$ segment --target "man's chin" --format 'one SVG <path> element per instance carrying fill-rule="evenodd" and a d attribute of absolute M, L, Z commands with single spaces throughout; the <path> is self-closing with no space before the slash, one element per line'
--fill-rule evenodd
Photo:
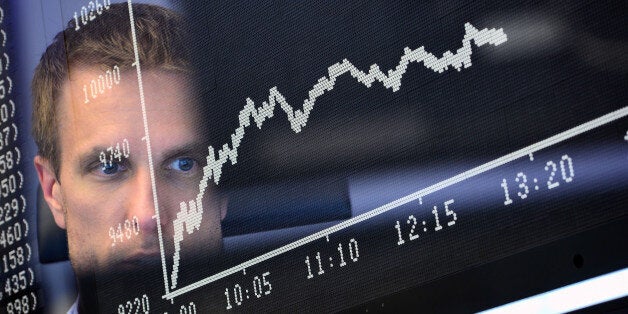
<path fill-rule="evenodd" d="M 121 259 L 117 259 L 95 270 L 94 275 L 99 304 L 105 308 L 115 311 L 117 305 L 144 294 L 153 295 L 160 295 L 163 291 L 163 272 L 161 266 L 159 254 L 133 254 Z"/>

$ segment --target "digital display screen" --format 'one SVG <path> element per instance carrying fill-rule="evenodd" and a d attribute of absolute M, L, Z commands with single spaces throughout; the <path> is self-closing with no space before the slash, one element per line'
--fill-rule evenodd
<path fill-rule="evenodd" d="M 384 298 L 446 280 L 527 252 L 579 237 L 598 243 L 621 244 L 606 251 L 628 251 L 625 243 L 608 234 L 586 236 L 596 230 L 616 230 L 628 217 L 628 116 L 627 96 L 628 54 L 625 4 L 620 1 L 485 2 L 459 1 L 403 2 L 399 1 L 295 2 L 286 1 L 200 2 L 82 0 L 62 1 L 0 1 L 0 256 L 1 313 L 96 313 L 335 312 L 361 308 Z M 569 252 L 568 267 L 596 269 L 579 277 L 564 276 L 554 284 L 537 285 L 544 291 L 628 266 L 625 256 L 594 264 L 597 258 Z M 542 292 L 526 289 L 506 297 L 466 303 L 465 310 L 479 311 Z M 553 272 L 542 256 L 524 265 Z M 427 309 L 448 312 L 454 308 Z"/>

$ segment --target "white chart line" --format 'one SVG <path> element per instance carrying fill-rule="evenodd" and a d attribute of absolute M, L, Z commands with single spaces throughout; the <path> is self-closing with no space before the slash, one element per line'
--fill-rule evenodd
<path fill-rule="evenodd" d="M 167 270 L 165 264 L 165 258 L 160 219 L 156 185 L 155 181 L 154 168 L 150 138 L 148 129 L 148 125 L 142 79 L 137 40 L 136 35 L 135 23 L 134 18 L 131 0 L 127 0 L 131 26 L 131 30 L 134 53 L 134 60 L 135 58 L 134 66 L 136 67 L 137 73 L 141 107 L 142 111 L 144 130 L 145 134 L 144 139 L 146 143 L 147 149 L 149 168 L 150 177 L 155 211 L 155 215 L 153 216 L 156 220 L 161 256 L 161 262 L 162 264 L 165 289 L 167 294 L 169 291 L 167 274 Z"/>
<path fill-rule="evenodd" d="M 239 114 L 239 126 L 231 136 L 231 146 L 226 142 L 218 152 L 217 157 L 213 146 L 208 147 L 207 165 L 203 169 L 203 177 L 199 184 L 199 192 L 194 200 L 180 203 L 180 210 L 173 222 L 174 228 L 174 244 L 175 248 L 171 279 L 171 289 L 176 290 L 180 260 L 180 249 L 181 243 L 184 239 L 184 228 L 190 234 L 199 229 L 202 221 L 203 209 L 202 200 L 209 181 L 212 177 L 215 184 L 219 184 L 222 168 L 229 160 L 233 166 L 237 163 L 238 149 L 245 135 L 245 130 L 251 126 L 252 119 L 260 130 L 265 120 L 274 117 L 275 108 L 279 107 L 284 111 L 293 131 L 298 134 L 306 124 L 318 98 L 333 90 L 338 78 L 345 75 L 349 75 L 369 89 L 375 82 L 380 82 L 384 87 L 395 92 L 401 88 L 401 81 L 411 63 L 421 64 L 426 68 L 438 73 L 442 73 L 451 68 L 460 71 L 471 66 L 472 44 L 479 47 L 489 44 L 497 46 L 507 42 L 507 36 L 502 29 L 490 29 L 486 28 L 479 30 L 469 23 L 465 23 L 465 34 L 462 41 L 462 46 L 453 53 L 448 50 L 440 58 L 429 52 L 422 46 L 413 50 L 408 47 L 404 48 L 404 53 L 400 58 L 398 65 L 384 73 L 377 64 L 372 64 L 367 72 L 362 71 L 346 59 L 327 68 L 328 75 L 321 77 L 307 93 L 309 97 L 304 100 L 302 109 L 293 108 L 275 86 L 270 89 L 267 101 L 263 101 L 261 107 L 256 107 L 254 102 L 249 98 L 245 99 L 247 103 Z"/>
<path fill-rule="evenodd" d="M 425 188 L 350 219 L 301 239 L 293 242 L 213 275 L 189 285 L 178 289 L 161 296 L 166 299 L 171 299 L 225 277 L 284 253 L 354 225 L 389 211 L 395 208 L 483 173 L 530 154 L 546 148 L 606 124 L 628 116 L 628 106 L 622 108 L 570 129 L 511 153 L 491 161 Z"/>

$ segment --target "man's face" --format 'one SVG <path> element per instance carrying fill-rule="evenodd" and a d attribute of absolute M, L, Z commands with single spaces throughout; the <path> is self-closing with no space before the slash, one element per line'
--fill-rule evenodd
<path fill-rule="evenodd" d="M 197 117 L 193 113 L 188 76 L 157 70 L 148 71 L 142 74 L 147 127 L 144 122 L 136 74 L 134 70 L 121 73 L 120 83 L 91 98 L 90 81 L 103 74 L 104 70 L 97 68 L 77 68 L 72 70 L 70 81 L 65 83 L 60 101 L 59 121 L 60 168 L 57 180 L 49 180 L 51 186 L 46 185 L 45 168 L 37 164 L 50 166 L 38 156 L 36 162 L 45 195 L 59 226 L 67 229 L 70 258 L 76 272 L 98 271 L 114 265 L 123 269 L 136 269 L 148 261 L 159 262 L 159 247 L 155 206 L 157 201 L 165 248 L 171 248 L 173 241 L 173 222 L 179 209 L 179 203 L 195 199 L 202 176 L 202 165 L 198 162 L 204 160 L 206 148 L 198 131 Z M 222 244 L 220 221 L 225 212 L 223 202 L 210 190 L 204 199 L 205 211 L 201 228 L 193 237 L 182 243 L 183 248 L 201 244 L 205 252 L 220 251 Z M 153 192 L 145 131 L 150 135 L 156 197 Z M 172 264 L 172 251 L 168 250 L 164 257 Z M 128 152 L 122 149 L 128 141 Z M 103 165 L 102 154 L 107 162 Z M 116 152 L 119 143 L 121 152 Z"/>

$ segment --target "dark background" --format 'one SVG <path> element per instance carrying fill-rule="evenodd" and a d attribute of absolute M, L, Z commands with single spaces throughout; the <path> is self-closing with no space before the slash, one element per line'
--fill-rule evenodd
<path fill-rule="evenodd" d="M 279 245 L 254 233 L 297 226 L 336 222 L 350 217 L 625 106 L 628 65 L 624 3 L 620 1 L 486 1 L 447 1 L 419 2 L 385 1 L 326 3 L 214 1 L 183 4 L 192 29 L 199 80 L 208 115 L 207 134 L 216 149 L 229 141 L 247 97 L 259 105 L 268 98 L 269 89 L 276 86 L 294 108 L 300 109 L 309 90 L 330 66 L 345 59 L 364 71 L 376 62 L 384 72 L 397 65 L 405 47 L 425 49 L 437 56 L 460 48 L 466 21 L 478 28 L 503 28 L 509 40 L 500 46 L 472 47 L 472 66 L 459 72 L 452 69 L 438 75 L 420 64 L 411 64 L 397 93 L 386 89 L 377 81 L 369 89 L 347 75 L 338 80 L 334 90 L 319 98 L 304 130 L 295 135 L 279 107 L 261 129 L 247 128 L 236 165 L 225 164 L 220 186 L 231 196 L 229 214 L 222 227 L 226 236 L 249 235 L 241 259 L 255 256 Z M 158 295 L 150 295 L 155 310 L 178 311 L 178 305 L 194 301 L 202 310 L 225 311 L 224 289 L 237 283 L 250 285 L 251 278 L 269 270 L 274 289 L 270 296 L 246 302 L 239 310 L 335 311 L 357 306 L 356 310 L 407 309 L 408 303 L 428 312 L 480 310 L 626 267 L 626 171 L 626 148 L 615 141 L 626 133 L 626 118 L 539 154 L 537 165 L 521 160 L 473 180 L 459 189 L 443 191 L 428 201 L 438 204 L 454 195 L 459 206 L 459 224 L 437 235 L 429 233 L 419 245 L 395 248 L 395 219 L 403 222 L 409 213 L 429 217 L 429 211 L 408 206 L 331 236 L 329 245 L 323 239 L 246 270 L 248 275 L 235 274 L 168 303 Z M 578 172 L 572 188 L 538 195 L 505 209 L 498 179 L 508 178 L 514 192 L 516 171 L 542 172 L 543 157 L 556 159 L 566 152 L 574 156 Z M 338 243 L 346 244 L 351 237 L 360 241 L 361 261 L 335 273 L 329 269 L 325 277 L 306 280 L 304 258 L 319 252 L 329 257 Z M 27 104 L 19 107 L 20 138 L 17 143 L 30 160 L 35 152 L 28 135 L 30 115 Z M 11 72 L 20 84 L 15 90 L 16 99 L 28 100 L 30 71 Z M 39 282 L 31 289 L 48 298 L 58 292 L 47 287 L 57 277 L 37 273 Z M 104 291 L 103 312 L 111 312 L 130 295 L 120 290 L 118 299 Z M 617 166 L 615 174 L 607 177 L 581 177 L 581 167 L 597 163 L 604 165 L 593 169 L 608 175 Z M 42 51 L 23 45 L 14 64 Z M 25 185 L 30 205 L 36 203 L 36 185 Z M 159 274 L 150 274 L 146 284 L 160 286 Z M 399 175 L 414 170 L 420 181 Z M 30 181 L 37 182 L 33 170 L 23 169 Z M 23 216 L 35 222 L 35 208 Z M 44 28 L 62 27 L 43 19 Z M 370 194 L 364 182 L 376 186 Z M 39 307 L 53 311 L 44 300 Z M 75 6 L 65 4 L 66 14 Z M 585 262 L 578 268 L 577 255 Z M 355 197 L 358 189 L 368 192 Z"/>

